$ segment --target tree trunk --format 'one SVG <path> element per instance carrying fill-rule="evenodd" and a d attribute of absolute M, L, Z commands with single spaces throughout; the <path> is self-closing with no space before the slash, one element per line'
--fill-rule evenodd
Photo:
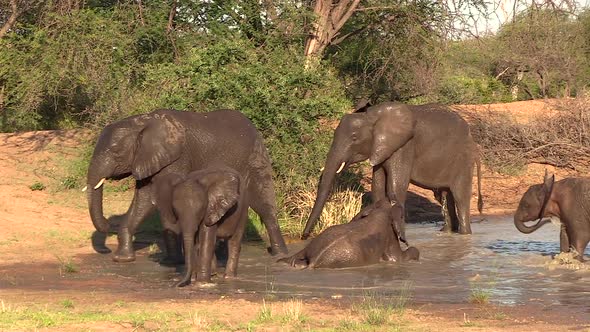
<path fill-rule="evenodd" d="M 316 0 L 314 8 L 315 21 L 307 38 L 305 48 L 304 54 L 306 58 L 305 67 L 309 68 L 322 57 L 325 50 L 338 35 L 341 29 L 355 11 L 359 4 L 360 0 L 341 0 L 335 3 L 331 0 Z"/>
<path fill-rule="evenodd" d="M 17 0 L 12 0 L 10 1 L 11 9 L 11 14 L 5 23 L 0 30 L 0 39 L 4 37 L 8 32 L 15 24 L 17 20 L 21 13 L 22 12 L 18 10 L 17 4 Z"/>

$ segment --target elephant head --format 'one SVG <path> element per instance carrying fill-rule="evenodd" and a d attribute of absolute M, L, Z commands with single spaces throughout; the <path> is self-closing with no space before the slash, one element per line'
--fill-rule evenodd
<path fill-rule="evenodd" d="M 329 195 L 337 175 L 350 165 L 369 159 L 371 165 L 376 166 L 381 164 L 386 160 L 398 149 L 408 142 L 414 136 L 415 121 L 411 111 L 406 105 L 390 102 L 368 107 L 362 107 L 353 113 L 345 115 L 341 120 L 335 131 L 334 136 L 319 183 L 315 202 L 303 234 L 304 239 L 308 237 L 320 216 L 326 201 Z"/>
<path fill-rule="evenodd" d="M 113 123 L 105 127 L 98 138 L 88 170 L 87 181 L 89 211 L 93 223 L 97 231 L 106 232 L 110 229 L 108 223 L 103 214 L 102 199 L 102 185 L 105 179 L 119 179 L 132 175 L 139 181 L 150 177 L 179 158 L 182 154 L 185 130 L 178 122 L 164 114 L 154 112 L 149 114 L 130 117 Z"/>
<path fill-rule="evenodd" d="M 218 170 L 208 171 L 204 174 L 199 176 L 199 183 L 206 189 L 206 200 L 207 204 L 203 222 L 207 226 L 211 226 L 217 223 L 231 208 L 235 207 L 238 202 L 240 193 L 240 180 L 239 175 L 235 171 L 223 168 Z"/>
<path fill-rule="evenodd" d="M 518 208 L 515 213 L 514 218 L 514 223 L 517 229 L 521 232 L 527 234 L 531 233 L 550 221 L 549 219 L 542 219 L 547 216 L 544 214 L 552 193 L 555 180 L 554 175 L 549 176 L 546 170 L 543 184 L 537 184 L 530 187 L 524 194 L 520 201 Z M 526 226 L 524 222 L 533 221 L 538 220 L 536 224 L 531 226 Z"/>

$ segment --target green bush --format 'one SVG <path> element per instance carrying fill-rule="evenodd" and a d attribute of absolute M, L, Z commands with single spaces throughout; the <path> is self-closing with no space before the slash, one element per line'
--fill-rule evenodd
<path fill-rule="evenodd" d="M 286 47 L 257 48 L 249 39 L 227 38 L 208 42 L 204 40 L 186 49 L 186 54 L 176 63 L 169 63 L 150 66 L 146 71 L 146 80 L 133 98 L 136 102 L 129 110 L 135 113 L 142 113 L 160 107 L 192 110 L 202 112 L 220 108 L 238 109 L 250 118 L 265 138 L 278 179 L 289 187 L 295 183 L 303 183 L 309 176 L 317 176 L 327 153 L 333 128 L 320 125 L 334 118 L 350 107 L 350 103 L 345 97 L 342 86 L 328 66 L 319 66 L 314 69 L 304 70 L 304 59 L 297 50 Z"/>
<path fill-rule="evenodd" d="M 501 82 L 491 77 L 474 77 L 459 75 L 453 75 L 443 80 L 438 88 L 439 102 L 450 104 L 476 104 L 485 103 L 506 102 L 511 101 L 511 96 L 506 86 Z"/>

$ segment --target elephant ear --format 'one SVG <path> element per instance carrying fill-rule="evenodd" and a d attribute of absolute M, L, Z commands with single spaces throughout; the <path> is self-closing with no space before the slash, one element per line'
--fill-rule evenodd
<path fill-rule="evenodd" d="M 138 134 L 132 165 L 132 174 L 138 180 L 146 178 L 156 173 L 179 158 L 184 148 L 185 134 L 185 130 L 183 126 L 175 120 L 165 115 L 156 113 L 146 124 L 146 125 Z"/>
<path fill-rule="evenodd" d="M 370 164 L 373 166 L 379 165 L 392 155 L 396 150 L 400 148 L 410 140 L 414 134 L 415 121 L 412 112 L 407 106 L 402 104 L 386 103 L 378 111 L 377 119 L 373 128 L 373 144 L 371 149 Z"/>
<path fill-rule="evenodd" d="M 218 222 L 228 211 L 231 208 L 238 203 L 240 192 L 239 193 L 240 181 L 238 175 L 234 173 L 227 173 L 227 175 L 221 180 L 209 185 L 207 210 L 204 222 L 206 226 L 211 226 Z"/>
<path fill-rule="evenodd" d="M 539 215 L 539 219 L 543 218 L 545 211 L 547 205 L 551 196 L 555 180 L 555 177 L 553 173 L 550 177 L 548 174 L 547 170 L 545 170 L 544 181 L 542 189 L 543 194 L 542 201 L 541 209 Z"/>

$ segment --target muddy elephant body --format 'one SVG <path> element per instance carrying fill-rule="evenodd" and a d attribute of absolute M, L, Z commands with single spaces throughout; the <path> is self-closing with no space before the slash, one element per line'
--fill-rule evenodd
<path fill-rule="evenodd" d="M 243 235 L 245 230 L 248 218 L 247 212 L 248 208 L 246 194 L 248 185 L 236 170 L 224 166 L 220 166 L 192 172 L 185 176 L 174 173 L 158 178 L 153 185 L 155 204 L 159 210 L 164 228 L 178 234 L 182 234 L 184 248 L 185 276 L 175 285 L 182 286 L 190 284 L 192 275 L 196 270 L 196 281 L 201 282 L 210 282 L 212 270 L 216 263 L 214 252 L 217 238 L 227 240 L 228 248 L 228 258 L 225 271 L 225 277 L 235 277 L 237 273 L 237 268 Z"/>
<path fill-rule="evenodd" d="M 120 262 L 133 261 L 135 257 L 131 239 L 141 221 L 154 211 L 153 198 L 150 189 L 153 181 L 159 177 L 174 173 L 185 175 L 192 171 L 222 164 L 238 171 L 240 175 L 249 185 L 245 190 L 249 199 L 247 203 L 260 217 L 268 232 L 272 253 L 287 252 L 276 218 L 276 200 L 272 177 L 271 163 L 262 138 L 252 123 L 240 112 L 229 110 L 220 110 L 207 113 L 199 113 L 168 110 L 157 110 L 150 113 L 130 117 L 113 123 L 105 127 L 98 138 L 89 167 L 87 180 L 89 210 L 92 221 L 96 229 L 101 232 L 107 232 L 109 228 L 108 220 L 103 216 L 102 195 L 102 185 L 105 179 L 117 179 L 133 176 L 136 182 L 133 200 L 121 223 L 118 233 L 118 247 L 112 259 Z"/>
<path fill-rule="evenodd" d="M 403 217 L 403 209 L 399 204 L 392 207 L 388 201 L 383 200 L 364 209 L 349 223 L 329 227 L 312 240 L 305 248 L 292 256 L 279 260 L 295 267 L 308 268 L 338 268 L 353 267 L 373 264 L 385 261 L 403 261 L 411 259 L 418 259 L 419 253 L 416 248 L 410 247 L 404 252 L 401 248 L 398 236 L 395 231 L 394 221 Z"/>
<path fill-rule="evenodd" d="M 441 194 L 443 202 L 443 212 L 445 216 L 445 230 L 467 234 L 471 233 L 469 214 L 474 163 L 477 167 L 478 185 L 478 207 L 480 212 L 483 204 L 481 197 L 479 149 L 473 139 L 467 122 L 454 112 L 444 106 L 435 104 L 415 106 L 391 102 L 371 106 L 362 107 L 353 113 L 344 116 L 335 131 L 334 136 L 318 186 L 317 196 L 302 237 L 307 238 L 318 220 L 337 175 L 350 165 L 368 159 L 373 167 L 372 190 L 371 195 L 374 201 L 385 199 L 396 199 L 403 205 L 406 199 L 407 190 L 410 183 L 429 189 Z M 402 236 L 404 225 L 400 225 Z"/>
<path fill-rule="evenodd" d="M 529 187 L 520 200 L 519 205 L 514 215 L 514 224 L 519 231 L 526 234 L 531 233 L 550 221 L 550 217 L 558 217 L 561 223 L 560 240 L 560 252 L 573 252 L 578 260 L 583 261 L 584 250 L 590 241 L 590 178 L 566 178 L 556 182 L 554 176 L 546 173 L 542 184 L 537 184 Z M 534 225 L 528 226 L 524 223 L 537 220 Z"/>

